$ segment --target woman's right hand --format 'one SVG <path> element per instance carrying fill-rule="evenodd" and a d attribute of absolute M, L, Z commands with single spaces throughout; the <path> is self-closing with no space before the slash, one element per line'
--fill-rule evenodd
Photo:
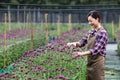
<path fill-rule="evenodd" d="M 72 43 L 67 43 L 67 46 L 70 46 L 68 47 L 72 46 L 76 46 L 76 43 L 78 42 L 70 42 Z"/>
<path fill-rule="evenodd" d="M 75 58 L 84 56 L 84 53 L 82 52 L 73 52 L 72 54 L 72 58 Z"/>

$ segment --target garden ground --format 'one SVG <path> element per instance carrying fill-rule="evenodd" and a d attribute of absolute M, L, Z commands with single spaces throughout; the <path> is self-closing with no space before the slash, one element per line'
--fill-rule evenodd
<path fill-rule="evenodd" d="M 108 44 L 107 47 L 107 54 L 105 64 L 105 70 L 106 68 L 105 74 L 106 72 L 105 76 L 105 80 L 120 80 L 120 75 L 119 77 L 120 73 L 120 65 L 119 67 L 120 63 L 120 56 L 117 55 L 117 50 L 116 52 L 117 48 L 117 44 Z"/>

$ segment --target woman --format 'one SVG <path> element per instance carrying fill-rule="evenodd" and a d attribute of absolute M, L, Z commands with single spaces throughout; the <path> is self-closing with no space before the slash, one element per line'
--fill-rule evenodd
<path fill-rule="evenodd" d="M 86 49 L 87 47 L 87 51 L 81 52 L 73 52 L 73 56 L 72 57 L 74 58 L 86 55 L 88 55 L 87 64 L 87 80 L 104 80 L 104 63 L 106 52 L 106 47 L 108 39 L 107 33 L 106 31 L 101 24 L 100 20 L 100 16 L 98 12 L 96 11 L 90 11 L 87 16 L 87 20 L 90 26 L 91 26 L 91 30 L 89 30 L 87 34 L 78 42 L 67 43 L 68 47 L 69 46 L 73 45 L 77 47 L 82 47 L 86 45 L 84 44 L 87 44 Z"/>

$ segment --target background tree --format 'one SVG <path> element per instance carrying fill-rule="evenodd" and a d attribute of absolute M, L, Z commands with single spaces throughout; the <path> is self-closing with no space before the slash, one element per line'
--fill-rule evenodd
<path fill-rule="evenodd" d="M 0 0 L 0 3 L 8 3 L 21 4 L 56 4 L 69 5 L 77 5 L 82 4 L 86 5 L 91 4 L 107 4 L 105 5 L 110 4 L 120 4 L 120 0 Z M 2 8 L 6 7 L 6 5 L 0 5 L 0 8 Z"/>

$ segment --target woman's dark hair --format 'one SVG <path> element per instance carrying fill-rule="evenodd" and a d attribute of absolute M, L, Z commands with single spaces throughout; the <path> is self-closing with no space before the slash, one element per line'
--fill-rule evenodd
<path fill-rule="evenodd" d="M 95 10 L 91 11 L 87 14 L 87 21 L 89 16 L 90 16 L 96 19 L 98 18 L 99 23 L 100 21 L 100 14 Z"/>

